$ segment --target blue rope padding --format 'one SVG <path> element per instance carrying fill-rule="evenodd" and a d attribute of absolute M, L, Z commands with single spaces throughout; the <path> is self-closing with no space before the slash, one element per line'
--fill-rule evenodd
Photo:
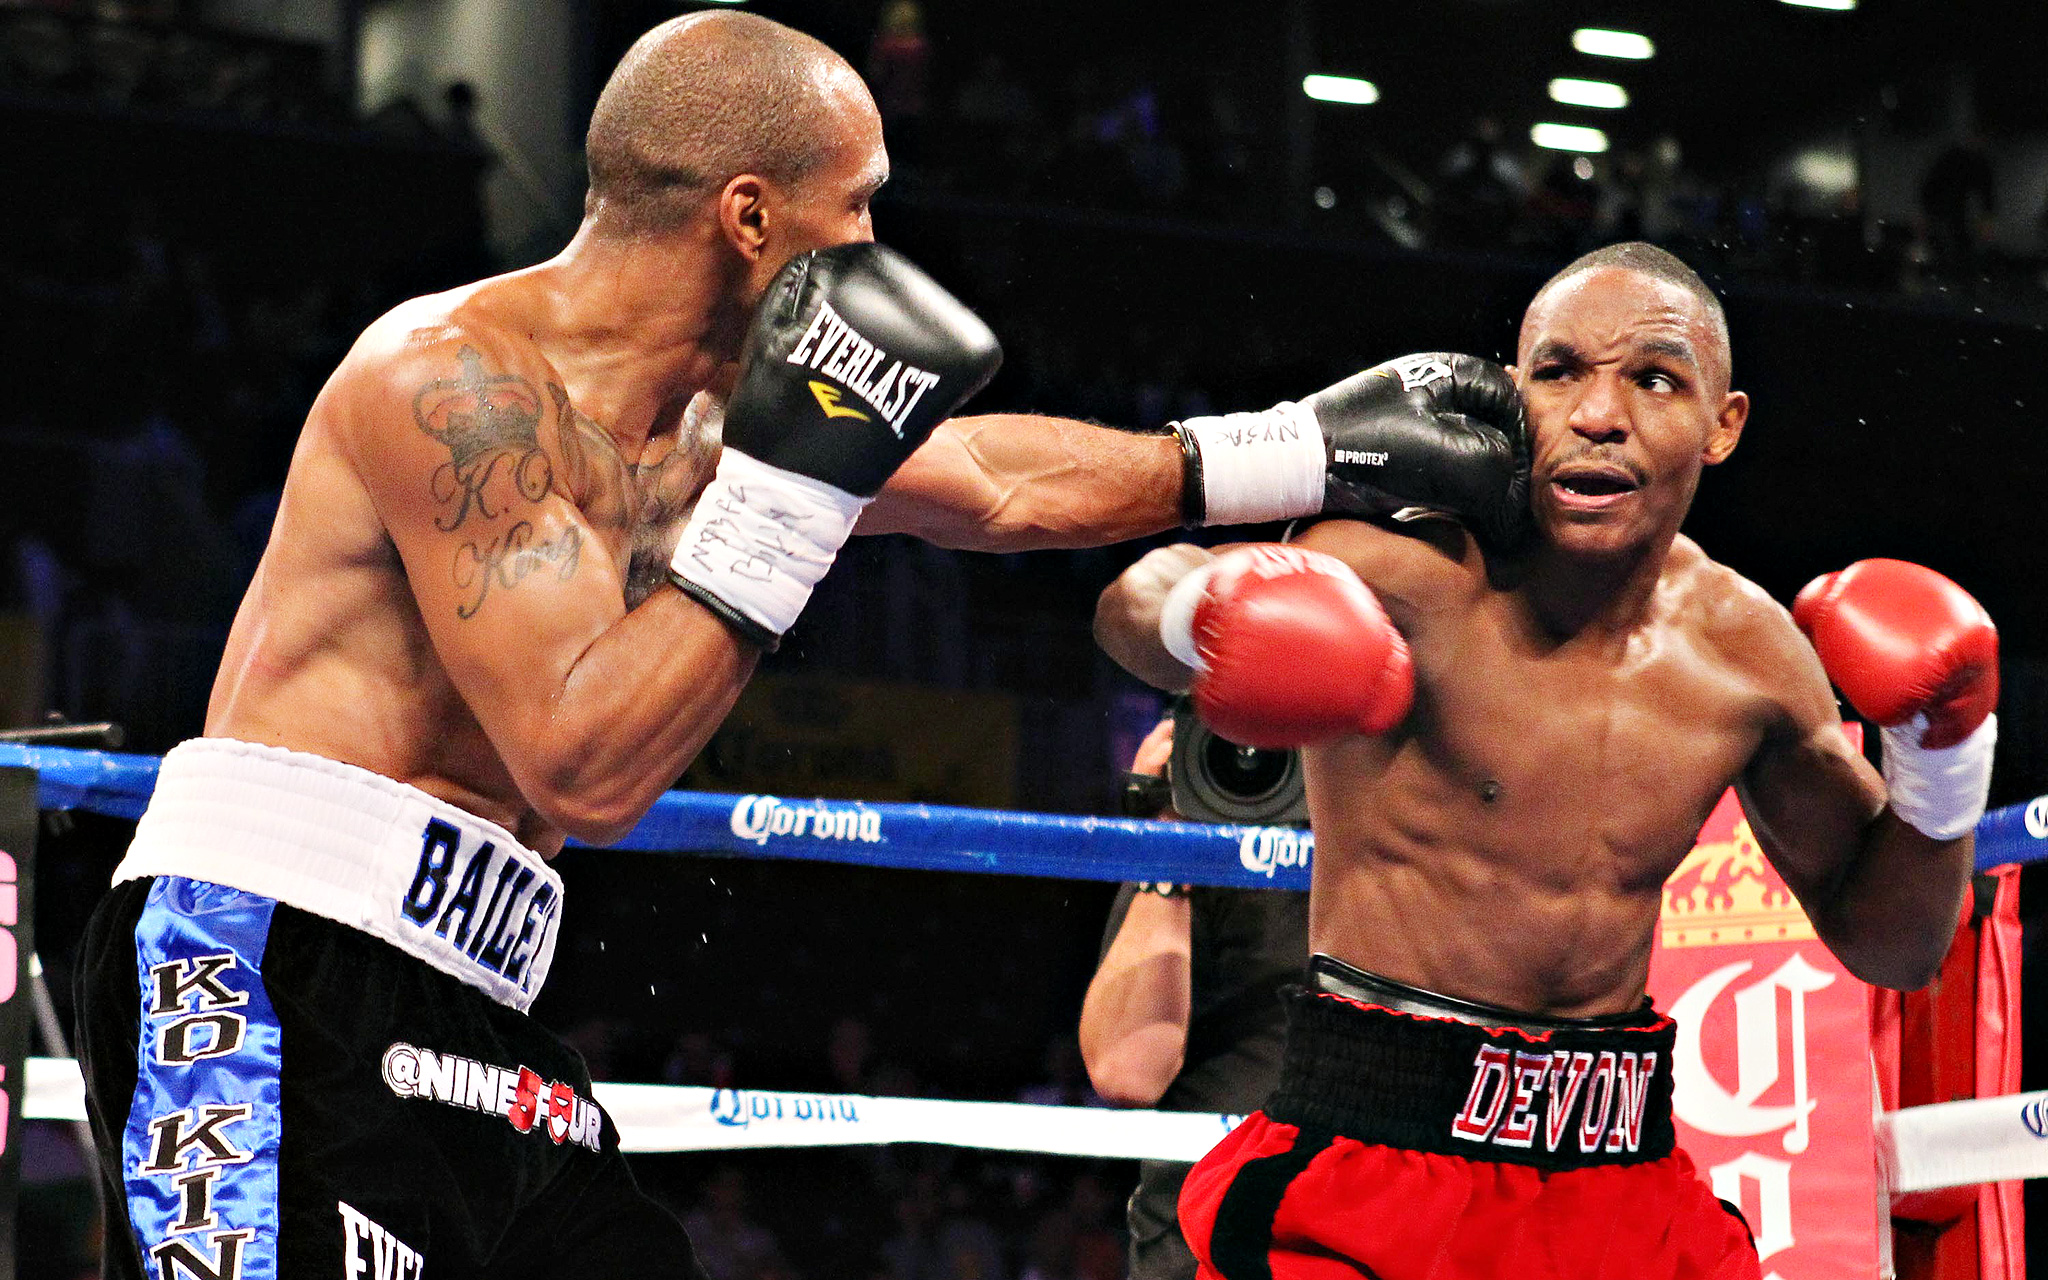
<path fill-rule="evenodd" d="M 1158 881 L 1231 887 L 1308 888 L 1306 834 L 1288 830 L 1082 817 L 916 804 L 816 801 L 678 791 L 665 794 L 616 849 L 836 862 L 870 866 L 1110 881 Z M 0 743 L 0 767 L 31 767 L 39 772 L 39 806 L 46 810 L 81 809 L 129 819 L 140 817 L 155 784 L 158 757 Z M 1987 813 L 1977 825 L 1977 869 L 2048 859 L 2048 796 Z M 820 838 L 811 829 L 824 814 L 830 831 Z"/>
<path fill-rule="evenodd" d="M 38 770 L 38 806 L 44 810 L 84 809 L 105 815 L 133 819 L 140 817 L 154 788 L 159 762 L 157 756 L 0 743 L 0 767 L 28 767 Z"/>
<path fill-rule="evenodd" d="M 882 867 L 1109 881 L 1148 880 L 1242 888 L 1274 887 L 1307 890 L 1308 835 L 1301 831 L 1041 814 L 932 805 L 801 800 L 679 791 L 665 794 L 627 837 L 610 847 L 628 850 L 810 860 Z M 158 757 L 0 743 L 0 766 L 29 766 L 39 771 L 39 805 L 45 809 L 81 808 L 118 817 L 139 818 L 154 786 Z M 822 813 L 829 834 L 812 834 Z"/>

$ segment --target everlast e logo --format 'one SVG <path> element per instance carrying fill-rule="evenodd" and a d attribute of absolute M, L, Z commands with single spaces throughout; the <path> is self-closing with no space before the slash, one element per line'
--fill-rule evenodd
<path fill-rule="evenodd" d="M 513 857 L 498 858 L 494 842 L 482 841 L 462 860 L 462 833 L 449 822 L 432 818 L 423 830 L 422 849 L 414 878 L 400 908 L 402 916 L 413 925 L 445 939 L 481 967 L 516 983 L 524 981 L 531 959 L 543 950 L 547 932 L 555 922 L 556 889 Z"/>
<path fill-rule="evenodd" d="M 787 358 L 788 363 L 808 367 L 838 381 L 881 416 L 899 438 L 903 437 L 905 420 L 923 394 L 940 381 L 940 375 L 889 357 L 887 352 L 857 332 L 829 303 L 821 301 L 813 322 Z M 810 388 L 828 417 L 850 416 L 864 419 L 866 415 L 841 404 L 838 388 L 812 380 Z"/>
<path fill-rule="evenodd" d="M 1486 1044 L 1477 1051 L 1468 1100 L 1450 1128 L 1454 1137 L 1476 1143 L 1530 1149 L 1540 1140 L 1544 1151 L 1557 1152 L 1568 1141 L 1575 1141 L 1578 1153 L 1632 1153 L 1640 1150 L 1645 1112 L 1659 1054 L 1652 1052 L 1614 1051 L 1575 1051 L 1533 1052 Z"/>
<path fill-rule="evenodd" d="M 336 1201 L 343 1223 L 343 1275 L 346 1280 L 419 1280 L 423 1270 L 424 1259 L 421 1253 L 400 1240 L 384 1227 L 345 1202 Z"/>

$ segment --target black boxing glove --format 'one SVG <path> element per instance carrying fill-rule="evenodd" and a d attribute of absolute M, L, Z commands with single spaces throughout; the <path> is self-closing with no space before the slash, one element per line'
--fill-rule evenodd
<path fill-rule="evenodd" d="M 777 274 L 753 320 L 742 355 L 742 374 L 724 412 L 722 455 L 715 475 L 700 497 L 672 558 L 670 579 L 748 638 L 772 650 L 795 619 L 868 502 L 935 426 L 989 381 L 1001 362 L 1000 344 L 982 321 L 902 256 L 873 243 L 853 243 L 797 255 Z"/>
<path fill-rule="evenodd" d="M 1176 425 L 1188 467 L 1184 476 L 1184 514 L 1189 524 L 1248 523 L 1326 513 L 1366 516 L 1451 515 L 1461 520 L 1491 549 L 1512 547 L 1528 529 L 1529 442 L 1520 399 L 1507 372 L 1487 360 L 1450 353 L 1424 353 L 1387 362 L 1297 402 L 1285 402 L 1267 411 L 1191 419 Z"/>
<path fill-rule="evenodd" d="M 1454 353 L 1422 353 L 1386 362 L 1311 396 L 1305 402 L 1320 423 L 1329 448 L 1323 512 L 1365 516 L 1449 515 L 1458 519 L 1490 550 L 1513 548 L 1529 529 L 1530 446 L 1522 401 L 1509 374 L 1490 360 Z"/>

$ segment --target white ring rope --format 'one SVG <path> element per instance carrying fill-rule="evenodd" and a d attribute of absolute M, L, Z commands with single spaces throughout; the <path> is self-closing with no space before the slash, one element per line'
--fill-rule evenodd
<path fill-rule="evenodd" d="M 622 1150 L 637 1153 L 916 1143 L 1078 1157 L 1194 1161 L 1206 1153 L 1241 1117 L 1230 1115 L 620 1083 L 597 1083 L 593 1094 L 620 1130 Z M 1880 1118 L 1878 1153 L 1892 1191 L 1905 1193 L 1978 1183 L 2048 1176 L 2048 1091 L 1906 1108 Z M 25 1119 L 84 1121 L 83 1085 L 76 1062 L 72 1059 L 29 1058 L 22 1106 Z"/>

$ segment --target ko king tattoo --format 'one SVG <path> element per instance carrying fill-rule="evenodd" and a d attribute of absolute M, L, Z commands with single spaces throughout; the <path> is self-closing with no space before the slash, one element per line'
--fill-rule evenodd
<path fill-rule="evenodd" d="M 465 344 L 457 354 L 461 375 L 426 383 L 412 403 L 419 429 L 448 448 L 452 459 L 438 466 L 430 478 L 430 494 L 447 511 L 436 523 L 443 532 L 454 532 L 473 513 L 490 520 L 501 514 L 491 506 L 485 487 L 503 464 L 517 492 L 528 501 L 540 501 L 553 485 L 551 462 L 537 439 L 542 406 L 533 385 L 515 374 L 486 373 L 480 353 Z"/>

